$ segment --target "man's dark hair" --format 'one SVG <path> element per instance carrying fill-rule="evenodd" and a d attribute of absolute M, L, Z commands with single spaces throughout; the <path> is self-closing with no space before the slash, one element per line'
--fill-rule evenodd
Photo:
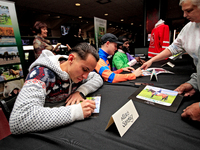
<path fill-rule="evenodd" d="M 33 27 L 33 29 L 37 34 L 41 34 L 41 28 L 46 27 L 47 27 L 47 24 L 43 22 L 39 21 L 36 21 Z"/>
<path fill-rule="evenodd" d="M 82 43 L 80 43 L 76 45 L 76 46 L 71 49 L 73 50 L 70 50 L 69 54 L 73 53 L 77 53 L 80 58 L 84 60 L 86 60 L 88 55 L 88 54 L 92 54 L 95 58 L 98 63 L 99 57 L 99 55 L 97 51 L 93 46 L 89 45 L 85 42 Z"/>

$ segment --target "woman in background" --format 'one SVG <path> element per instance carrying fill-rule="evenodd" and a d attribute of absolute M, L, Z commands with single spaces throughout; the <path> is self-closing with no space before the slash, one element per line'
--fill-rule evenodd
<path fill-rule="evenodd" d="M 35 59 L 37 59 L 40 55 L 42 52 L 42 50 L 46 49 L 51 51 L 55 53 L 55 52 L 59 51 L 58 46 L 61 44 L 59 43 L 57 44 L 55 48 L 52 46 L 50 41 L 46 39 L 48 30 L 47 29 L 47 24 L 43 22 L 39 21 L 36 21 L 33 28 L 36 34 L 35 38 L 33 42 L 34 51 Z"/>

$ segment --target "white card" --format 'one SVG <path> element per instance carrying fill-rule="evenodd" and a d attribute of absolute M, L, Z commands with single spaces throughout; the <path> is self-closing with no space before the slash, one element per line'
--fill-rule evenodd
<path fill-rule="evenodd" d="M 112 115 L 109 121 L 105 130 L 107 130 L 114 122 L 116 126 L 121 137 L 124 135 L 131 126 L 136 120 L 139 116 L 135 107 L 132 100 L 130 100 L 116 112 Z"/>
<path fill-rule="evenodd" d="M 171 67 L 173 68 L 175 65 L 170 62 L 166 63 Z"/>

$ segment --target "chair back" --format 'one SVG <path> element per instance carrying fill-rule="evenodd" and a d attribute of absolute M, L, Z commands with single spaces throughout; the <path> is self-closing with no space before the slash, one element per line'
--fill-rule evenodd
<path fill-rule="evenodd" d="M 17 96 L 14 97 L 8 100 L 1 100 L 0 98 L 0 106 L 2 109 L 8 121 L 9 121 L 9 118 L 12 110 L 17 97 Z"/>

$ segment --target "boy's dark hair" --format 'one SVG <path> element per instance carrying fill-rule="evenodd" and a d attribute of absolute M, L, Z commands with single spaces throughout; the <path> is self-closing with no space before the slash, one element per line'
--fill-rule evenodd
<path fill-rule="evenodd" d="M 117 49 L 120 49 L 120 46 L 122 46 L 121 49 L 123 46 L 123 45 L 127 40 L 128 42 L 128 38 L 125 36 L 120 36 L 118 39 L 119 42 L 122 42 L 119 44 L 117 44 Z"/>
<path fill-rule="evenodd" d="M 70 50 L 69 54 L 73 53 L 77 53 L 80 58 L 81 56 L 81 59 L 86 60 L 86 59 L 88 55 L 88 54 L 92 54 L 95 58 L 98 63 L 99 57 L 99 55 L 97 51 L 93 46 L 89 45 L 85 42 L 82 43 L 80 43 L 76 45 L 76 46 L 71 49 L 73 50 Z"/>
<path fill-rule="evenodd" d="M 46 27 L 47 27 L 47 24 L 43 22 L 39 21 L 36 21 L 33 27 L 33 29 L 37 34 L 41 34 L 41 28 Z"/>

